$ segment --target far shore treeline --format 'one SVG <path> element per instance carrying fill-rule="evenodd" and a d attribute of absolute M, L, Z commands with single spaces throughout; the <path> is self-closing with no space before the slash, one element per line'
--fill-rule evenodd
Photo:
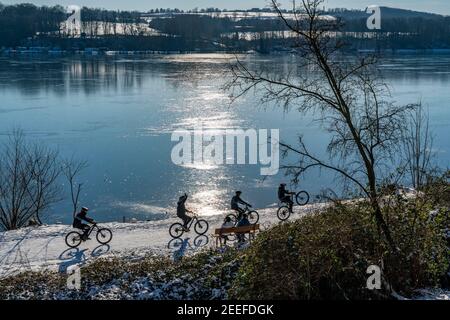
<path fill-rule="evenodd" d="M 0 49 L 5 52 L 16 48 L 45 47 L 53 50 L 70 51 L 83 50 L 87 48 L 101 48 L 105 50 L 180 51 L 215 52 L 219 51 L 238 52 L 253 50 L 263 53 L 291 50 L 295 41 L 283 22 L 269 9 L 250 9 L 245 11 L 221 10 L 213 8 L 184 11 L 177 9 L 152 9 L 146 12 L 104 10 L 83 7 L 81 12 L 82 32 L 75 37 L 62 31 L 62 25 L 69 15 L 63 6 L 36 6 L 32 4 L 5 5 L 0 3 Z M 450 50 L 450 17 L 406 10 L 382 7 L 382 30 L 368 30 L 366 24 L 369 15 L 363 10 L 329 9 L 326 14 L 342 20 L 343 27 L 337 35 L 348 44 L 350 50 Z"/>

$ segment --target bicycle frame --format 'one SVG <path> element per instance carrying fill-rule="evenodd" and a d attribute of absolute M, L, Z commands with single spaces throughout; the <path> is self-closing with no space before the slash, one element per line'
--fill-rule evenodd
<path fill-rule="evenodd" d="M 297 193 L 291 192 L 289 195 L 290 199 L 292 203 L 292 211 L 294 210 L 295 202 L 294 198 L 296 194 Z M 284 201 L 279 200 L 278 205 L 279 208 L 284 207 L 288 207 L 289 209 L 289 203 Z"/>
<path fill-rule="evenodd" d="M 196 220 L 198 220 L 198 217 L 195 213 L 192 217 L 191 215 L 191 219 L 187 226 L 188 229 L 191 229 L 191 227 Z"/>
<path fill-rule="evenodd" d="M 297 192 L 291 192 L 290 195 L 291 200 L 294 201 L 294 198 L 297 194 Z"/>
<path fill-rule="evenodd" d="M 239 211 L 238 210 L 234 210 L 234 215 L 237 217 L 241 214 L 242 215 L 250 212 L 251 211 L 249 207 L 248 206 L 244 206 L 246 207 L 242 210 L 245 210 L 241 213 L 239 213 Z"/>
<path fill-rule="evenodd" d="M 294 197 L 295 197 L 297 193 L 293 192 L 290 192 L 289 196 L 292 202 L 295 204 Z M 280 200 L 279 199 L 279 203 L 282 207 L 284 205 L 282 204 L 287 205 L 287 203 Z"/>
<path fill-rule="evenodd" d="M 91 235 L 94 230 L 95 229 L 97 228 L 98 230 L 98 226 L 96 224 L 92 224 L 90 227 L 90 228 L 87 234 L 88 237 Z"/>
<path fill-rule="evenodd" d="M 233 214 L 230 215 L 233 215 L 235 218 L 237 223 L 237 221 L 238 217 L 241 216 L 241 217 L 245 214 L 251 214 L 249 213 L 253 211 L 249 208 L 251 207 L 245 206 L 244 211 L 241 213 L 240 213 L 236 210 L 235 209 Z"/>

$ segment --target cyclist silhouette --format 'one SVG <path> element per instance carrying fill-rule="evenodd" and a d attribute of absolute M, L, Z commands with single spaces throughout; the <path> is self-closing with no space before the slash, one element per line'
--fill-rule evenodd
<path fill-rule="evenodd" d="M 252 206 L 248 203 L 240 198 L 242 192 L 237 190 L 235 196 L 232 197 L 231 204 L 231 209 L 236 211 L 238 213 L 237 220 L 237 221 L 241 220 L 242 216 L 242 215 L 245 211 L 243 208 L 239 207 L 239 204 L 245 205 L 251 208 Z"/>
<path fill-rule="evenodd" d="M 292 198 L 290 197 L 296 193 L 292 192 L 291 192 L 286 189 L 286 185 L 285 183 L 281 183 L 278 189 L 278 197 L 281 202 L 284 203 L 288 204 L 290 214 L 291 213 L 293 213 L 293 203 L 294 205 Z"/>
<path fill-rule="evenodd" d="M 183 226 L 186 232 L 187 230 L 188 232 L 187 224 L 193 219 L 186 214 L 189 213 L 193 213 L 192 211 L 188 210 L 185 206 L 186 200 L 187 202 L 188 195 L 185 193 L 184 195 L 180 197 L 178 202 L 177 203 L 177 216 L 181 219 L 183 220 Z"/>
<path fill-rule="evenodd" d="M 73 227 L 78 229 L 83 230 L 82 240 L 85 241 L 89 239 L 88 237 L 88 233 L 90 229 L 90 225 L 83 223 L 83 221 L 93 224 L 97 223 L 91 218 L 87 217 L 87 214 L 89 210 L 87 207 L 82 207 L 81 211 L 78 213 L 76 215 L 73 222 Z"/>

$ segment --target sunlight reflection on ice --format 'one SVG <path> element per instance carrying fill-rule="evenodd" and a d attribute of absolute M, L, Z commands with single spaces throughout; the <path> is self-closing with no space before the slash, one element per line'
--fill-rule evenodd
<path fill-rule="evenodd" d="M 211 163 L 212 164 L 204 163 L 192 163 L 190 164 L 186 164 L 182 165 L 182 167 L 190 169 L 203 170 L 213 170 L 218 168 L 219 166 L 215 164 Z"/>
<path fill-rule="evenodd" d="M 211 188 L 212 189 L 203 189 L 193 194 L 191 198 L 192 204 L 191 206 L 192 210 L 202 216 L 210 216 L 215 215 L 222 214 L 226 213 L 225 208 L 220 208 L 220 203 L 224 196 L 224 191 L 219 190 Z M 207 188 L 209 187 L 205 186 Z"/>

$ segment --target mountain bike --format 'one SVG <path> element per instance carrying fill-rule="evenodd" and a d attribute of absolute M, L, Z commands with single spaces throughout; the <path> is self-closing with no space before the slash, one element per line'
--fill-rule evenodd
<path fill-rule="evenodd" d="M 109 243 L 112 239 L 112 231 L 107 228 L 101 228 L 96 224 L 92 224 L 87 234 L 86 240 L 83 239 L 83 231 L 73 231 L 68 233 L 65 238 L 65 243 L 71 248 L 75 248 L 79 246 L 83 242 L 87 241 L 90 236 L 94 230 L 97 230 L 96 238 L 99 243 L 104 245 Z"/>
<path fill-rule="evenodd" d="M 259 214 L 258 212 L 254 210 L 250 210 L 248 206 L 246 206 L 243 213 L 241 215 L 242 217 L 245 213 L 248 217 L 248 219 L 251 224 L 257 224 L 259 221 Z M 234 213 L 236 214 L 230 214 L 226 217 L 231 219 L 235 226 L 238 222 L 238 213 Z"/>
<path fill-rule="evenodd" d="M 169 231 L 170 235 L 174 238 L 180 238 L 185 232 L 189 232 L 190 228 L 191 230 L 192 224 L 194 227 L 194 231 L 199 235 L 203 235 L 208 231 L 209 227 L 209 225 L 207 221 L 203 219 L 198 219 L 198 215 L 194 214 L 191 218 L 191 219 L 187 226 L 187 231 L 184 227 L 182 223 L 175 223 L 170 226 Z"/>
<path fill-rule="evenodd" d="M 295 195 L 295 201 L 298 205 L 302 206 L 306 205 L 309 201 L 310 197 L 308 193 L 305 191 L 301 191 L 295 194 L 291 194 L 291 195 L 292 202 Z M 277 212 L 277 216 L 281 221 L 285 221 L 290 217 L 291 213 L 289 210 L 289 206 L 287 204 L 283 204 L 285 205 L 280 206 Z"/>

